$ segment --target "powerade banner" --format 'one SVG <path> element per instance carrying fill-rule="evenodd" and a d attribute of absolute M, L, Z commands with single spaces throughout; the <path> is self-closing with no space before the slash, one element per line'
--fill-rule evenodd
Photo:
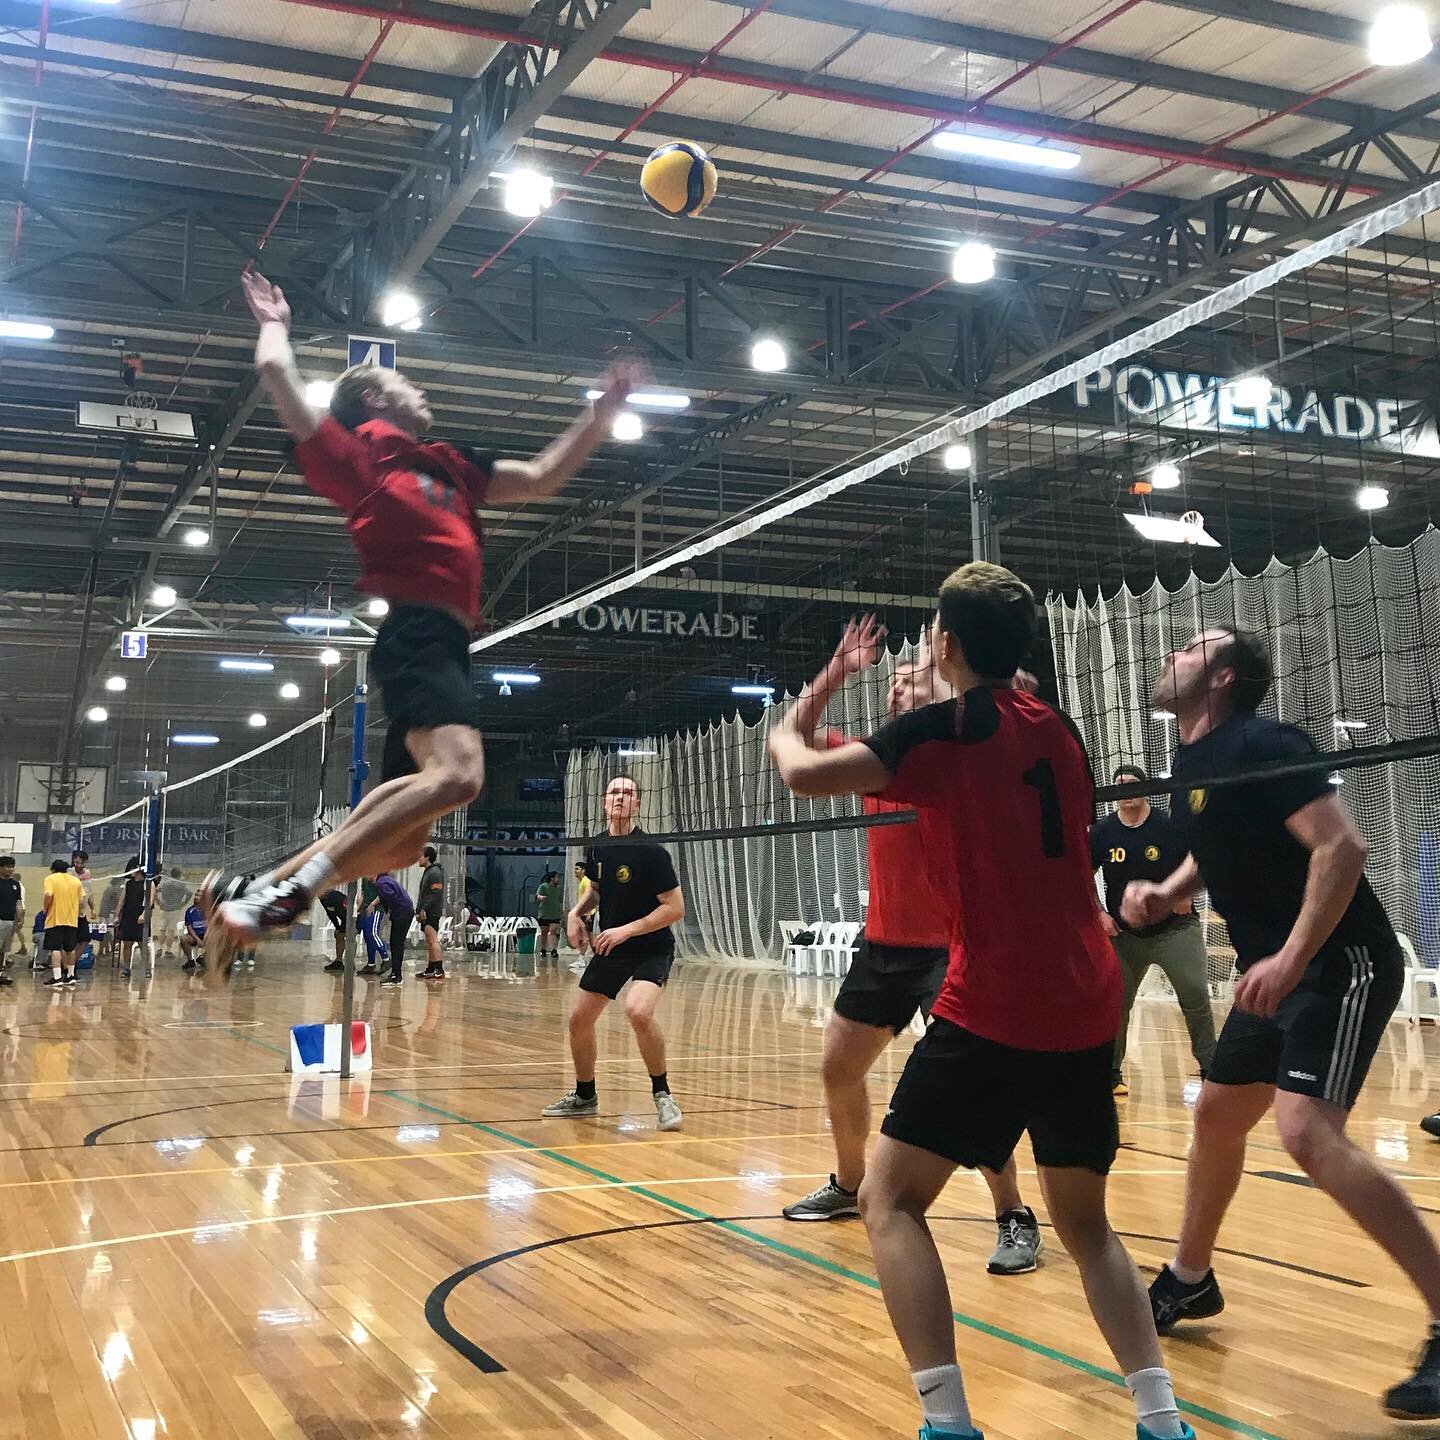
<path fill-rule="evenodd" d="M 763 639 L 759 629 L 759 615 L 739 615 L 723 610 L 707 609 L 647 607 L 619 604 L 594 604 L 583 608 L 572 615 L 556 617 L 551 628 L 574 627 L 585 633 L 607 634 L 627 634 L 684 639 L 699 637 L 753 643 Z"/>
<path fill-rule="evenodd" d="M 172 822 L 163 825 L 162 854 L 215 854 L 221 848 L 224 831 L 223 824 Z M 144 823 L 123 821 L 84 827 L 84 848 L 93 854 L 124 852 L 140 854 L 144 833 Z M 79 823 L 71 822 L 65 826 L 66 843 L 72 849 L 81 848 Z"/>
<path fill-rule="evenodd" d="M 1232 382 L 1213 375 L 1131 363 L 1115 371 L 1105 368 L 1074 383 L 1072 399 L 1078 411 L 1144 419 L 1162 426 L 1195 431 L 1269 432 L 1366 447 L 1425 458 L 1440 458 L 1440 441 L 1434 419 L 1423 402 L 1272 385 L 1267 404 L 1240 405 Z"/>
<path fill-rule="evenodd" d="M 469 852 L 479 854 L 561 854 L 564 848 L 558 842 L 564 839 L 564 828 L 525 826 L 497 826 L 492 834 L 484 824 L 467 825 L 465 839 L 474 841 L 491 839 L 509 843 Z"/>

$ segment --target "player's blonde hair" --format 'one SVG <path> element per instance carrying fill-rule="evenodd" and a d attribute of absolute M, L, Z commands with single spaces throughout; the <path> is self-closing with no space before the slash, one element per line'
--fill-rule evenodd
<path fill-rule="evenodd" d="M 939 625 L 957 641 L 970 668 L 983 679 L 1010 681 L 1031 648 L 1038 624 L 1034 596 L 1029 587 L 1007 568 L 977 560 L 955 570 L 940 587 Z"/>

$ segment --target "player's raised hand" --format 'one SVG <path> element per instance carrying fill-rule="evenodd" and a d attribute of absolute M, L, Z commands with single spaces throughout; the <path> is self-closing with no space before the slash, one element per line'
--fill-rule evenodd
<path fill-rule="evenodd" d="M 847 625 L 834 653 L 834 660 L 838 662 L 845 674 L 857 674 L 876 663 L 887 632 L 873 613 L 853 618 Z"/>
<path fill-rule="evenodd" d="M 626 359 L 618 362 L 612 367 L 599 386 L 601 394 L 593 403 L 594 412 L 598 420 L 609 424 L 627 404 L 630 396 L 633 392 L 651 382 L 650 372 L 643 362 L 636 359 Z"/>
<path fill-rule="evenodd" d="M 291 321 L 291 310 L 282 289 L 254 270 L 242 273 L 241 281 L 246 300 L 252 314 L 259 324 L 280 323 L 288 331 Z"/>

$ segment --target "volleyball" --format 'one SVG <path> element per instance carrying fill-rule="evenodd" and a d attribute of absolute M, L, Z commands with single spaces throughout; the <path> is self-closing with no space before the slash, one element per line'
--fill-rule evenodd
<path fill-rule="evenodd" d="M 641 184 L 644 195 L 653 208 L 671 218 L 700 216 L 714 199 L 718 186 L 718 172 L 705 151 L 698 146 L 686 141 L 659 146 L 648 158 L 642 170 Z"/>

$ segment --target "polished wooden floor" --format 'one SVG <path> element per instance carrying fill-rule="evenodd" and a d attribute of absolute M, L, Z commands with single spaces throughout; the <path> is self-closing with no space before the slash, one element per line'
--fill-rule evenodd
<path fill-rule="evenodd" d="M 70 992 L 48 993 L 18 969 L 0 1010 L 0 1436 L 328 1440 L 407 1436 L 621 1440 L 877 1439 L 914 1433 L 917 1411 L 858 1223 L 794 1226 L 778 1210 L 827 1174 L 831 1161 L 817 1070 L 832 982 L 693 962 L 679 966 L 662 1008 L 684 1131 L 657 1134 L 645 1076 L 619 1013 L 603 1024 L 600 1118 L 545 1122 L 537 1112 L 570 1085 L 561 1018 L 574 977 L 556 966 L 534 978 L 478 973 L 461 960 L 444 987 L 361 988 L 361 1012 L 373 1024 L 376 1070 L 366 1084 L 293 1080 L 282 1072 L 289 1024 L 336 1017 L 340 987 L 311 959 L 279 949 L 216 997 L 166 963 L 148 983 L 101 971 Z M 1218 1321 L 1166 1349 L 1200 1435 L 1318 1440 L 1396 1434 L 1374 1397 L 1409 1368 L 1422 1311 L 1394 1270 L 1324 1198 L 1303 1184 L 1267 1125 L 1256 1137 L 1220 1271 L 1231 1307 Z M 1132 1410 L 1082 1302 L 1072 1264 L 1053 1247 L 1034 1276 L 1003 1280 L 983 1272 L 993 1235 L 984 1187 L 960 1174 L 937 1210 L 973 1405 L 991 1440 L 1133 1435 Z M 1177 1016 L 1161 1002 L 1142 1002 L 1112 1208 L 1142 1266 L 1168 1258 L 1181 1204 L 1189 1062 Z M 1440 1153 L 1414 1123 L 1440 1104 L 1437 1031 L 1393 1025 L 1354 1129 L 1431 1214 L 1440 1214 Z M 911 1041 L 904 1036 L 873 1076 L 882 1101 Z"/>

